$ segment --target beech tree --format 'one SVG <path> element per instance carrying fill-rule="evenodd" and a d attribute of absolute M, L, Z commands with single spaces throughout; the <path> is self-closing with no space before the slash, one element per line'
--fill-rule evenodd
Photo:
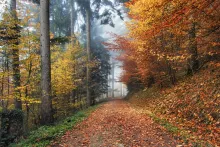
<path fill-rule="evenodd" d="M 163 87 L 163 83 L 169 82 L 175 85 L 176 81 L 176 73 L 180 74 L 181 73 L 193 74 L 199 70 L 207 61 L 215 60 L 219 52 L 215 49 L 220 45 L 216 36 L 219 32 L 219 21 L 218 16 L 219 12 L 218 8 L 219 4 L 216 0 L 212 1 L 208 1 L 202 0 L 198 1 L 194 0 L 190 2 L 186 0 L 182 1 L 179 0 L 175 1 L 163 0 L 165 1 L 157 0 L 131 0 L 125 4 L 130 10 L 128 14 L 133 19 L 126 24 L 129 31 L 126 36 L 121 36 L 113 35 L 115 38 L 114 43 L 106 44 L 111 50 L 122 50 L 124 53 L 119 58 L 124 64 L 125 71 L 122 78 L 125 83 L 130 83 L 132 77 L 135 77 L 136 81 L 140 81 L 143 85 L 148 86 L 153 82 Z M 136 72 L 132 69 L 132 65 L 136 65 Z M 128 63 L 134 63 L 132 64 L 126 64 Z"/>

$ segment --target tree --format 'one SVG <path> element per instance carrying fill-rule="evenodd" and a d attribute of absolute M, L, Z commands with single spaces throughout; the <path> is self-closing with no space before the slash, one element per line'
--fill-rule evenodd
<path fill-rule="evenodd" d="M 91 55 L 90 54 L 91 42 L 90 44 L 91 40 L 91 15 L 90 0 L 88 0 L 86 6 L 86 24 L 87 40 L 87 62 L 88 60 L 87 65 L 86 69 L 87 68 L 86 72 L 87 74 L 86 73 L 87 81 L 87 105 L 89 106 L 91 105 L 91 101 L 90 86 L 91 83 L 90 80 L 91 77 L 90 72 L 89 64 L 91 60 L 90 57 Z"/>
<path fill-rule="evenodd" d="M 188 66 L 187 73 L 189 74 L 193 73 L 199 68 L 198 53 L 197 48 L 196 33 L 196 23 L 194 22 L 192 22 L 191 27 L 189 31 L 189 53 L 191 56 L 188 60 Z"/>
<path fill-rule="evenodd" d="M 52 0 L 54 1 L 50 1 L 50 19 L 51 17 L 50 24 L 50 29 L 53 34 L 57 37 L 71 36 L 71 10 L 72 4 L 71 6 L 71 1 L 57 0 Z"/>
<path fill-rule="evenodd" d="M 50 51 L 50 38 L 49 34 L 50 30 L 49 28 L 50 24 L 49 19 L 49 0 L 41 0 L 40 3 L 40 20 L 41 28 L 40 26 L 41 36 L 40 40 L 41 44 L 41 86 L 42 90 L 41 109 L 41 124 L 45 124 L 47 125 L 53 123 L 52 103 L 51 94 L 51 70 Z"/>
<path fill-rule="evenodd" d="M 106 44 L 110 49 L 122 50 L 124 52 L 120 58 L 123 62 L 125 71 L 121 78 L 128 83 L 132 76 L 138 79 L 134 81 L 140 80 L 146 86 L 152 85 L 155 82 L 161 86 L 169 82 L 175 85 L 176 79 L 176 73 L 194 73 L 200 69 L 203 65 L 212 59 L 216 59 L 218 52 L 216 49 L 219 44 L 219 40 L 217 36 L 219 33 L 219 19 L 217 19 L 219 12 L 218 8 L 219 4 L 216 0 L 212 1 L 198 0 L 200 1 L 192 0 L 194 1 L 180 0 L 175 1 L 163 0 L 165 1 L 157 0 L 152 1 L 146 0 L 131 0 L 125 4 L 130 10 L 128 14 L 133 19 L 126 24 L 129 31 L 126 37 L 120 36 L 112 36 L 115 37 L 114 43 Z M 126 63 L 134 63 L 132 64 L 128 64 Z M 133 67 L 135 67 L 136 73 Z"/>
<path fill-rule="evenodd" d="M 108 0 L 104 1 L 96 0 L 93 1 L 89 0 L 76 0 L 77 3 L 85 19 L 86 27 L 86 38 L 87 45 L 86 43 L 88 62 L 89 63 L 90 63 L 92 59 L 91 55 L 92 56 L 97 56 L 97 54 L 93 54 L 93 52 L 96 48 L 95 47 L 93 51 L 91 49 L 91 39 L 92 41 L 91 34 L 91 24 L 94 19 L 102 20 L 100 21 L 102 25 L 106 25 L 107 24 L 113 27 L 114 27 L 114 24 L 112 19 L 113 17 L 113 13 L 110 11 L 115 11 L 113 12 L 120 16 L 121 19 L 123 19 L 122 15 L 119 10 L 116 9 L 114 3 Z M 94 83 L 94 81 L 91 81 L 91 76 L 94 77 L 95 73 L 98 74 L 98 69 L 92 76 L 91 73 L 93 69 L 90 69 L 89 64 L 88 65 L 87 63 L 87 71 L 86 69 L 87 75 L 87 100 L 88 106 L 92 104 L 94 101 L 94 97 L 97 96 L 97 90 L 95 93 L 94 91 L 92 92 L 93 98 L 91 98 L 91 89 L 94 89 L 92 88 L 91 88 Z M 109 6 L 107 7 L 109 8 L 106 7 L 105 11 L 100 14 L 101 5 Z M 95 7 L 94 11 L 93 9 L 92 11 L 91 6 Z M 102 60 L 100 61 L 104 63 L 104 60 Z M 109 60 L 109 58 L 104 59 L 107 60 Z M 107 76 L 104 77 L 107 79 Z M 104 51 L 103 54 L 105 54 Z M 97 78 L 95 78 L 95 79 L 99 79 Z M 97 84 L 100 82 L 96 83 Z"/>
<path fill-rule="evenodd" d="M 74 30 L 76 18 L 75 16 L 77 15 L 74 13 L 76 13 L 75 8 L 75 0 L 71 0 L 71 4 L 70 2 L 71 6 L 71 35 L 73 36 L 75 32 L 75 28 Z"/>
<path fill-rule="evenodd" d="M 99 98 L 102 94 L 106 94 L 108 91 L 108 76 L 110 72 L 110 62 L 109 64 L 110 56 L 109 51 L 100 43 L 104 41 L 104 39 L 98 36 L 96 35 L 98 34 L 93 34 L 95 37 L 92 38 L 91 43 L 91 52 L 92 50 L 91 56 L 91 60 L 97 64 L 93 67 L 91 67 L 91 97 L 92 105 L 95 104 L 97 98 Z"/>
<path fill-rule="evenodd" d="M 14 45 L 12 47 L 12 60 L 13 76 L 13 80 L 15 92 L 14 91 L 15 95 L 15 109 L 22 109 L 22 104 L 20 96 L 21 98 L 21 96 L 19 88 L 20 86 L 20 75 L 19 58 L 19 50 L 18 46 L 19 42 L 17 34 L 15 40 L 14 38 L 14 43 L 13 43 Z M 18 23 L 17 15 L 16 10 L 16 0 L 11 0 L 11 9 L 12 15 L 15 21 Z M 17 32 L 18 34 L 19 29 L 19 25 L 17 24 L 16 23 L 14 28 Z"/>

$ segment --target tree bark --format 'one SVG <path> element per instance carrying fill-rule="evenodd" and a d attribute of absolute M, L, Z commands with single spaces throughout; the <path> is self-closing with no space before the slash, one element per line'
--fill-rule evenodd
<path fill-rule="evenodd" d="M 49 24 L 49 0 L 41 0 L 40 3 L 40 17 L 41 17 L 40 21 L 41 27 L 40 25 L 41 38 L 40 36 L 41 48 L 41 88 L 42 92 L 41 105 L 41 124 L 46 125 L 53 123 L 52 105 L 51 92 L 51 70 L 50 51 L 50 40 L 49 31 L 50 33 Z"/>
<path fill-rule="evenodd" d="M 19 61 L 20 63 L 19 58 L 19 50 L 18 46 L 19 42 L 17 37 L 15 40 L 15 41 L 14 45 L 12 49 L 12 63 L 13 77 L 14 93 L 14 101 L 15 109 L 19 109 L 22 110 L 21 94 L 19 89 L 17 89 L 21 86 L 20 83 L 20 72 Z M 11 0 L 11 8 L 10 6 L 12 14 L 15 20 L 19 20 L 17 19 L 16 8 L 16 0 Z M 17 24 L 15 29 L 18 31 L 18 25 Z M 17 35 L 18 34 L 14 35 L 17 36 Z M 20 32 L 16 32 L 18 33 Z"/>
<path fill-rule="evenodd" d="M 199 65 L 198 57 L 197 48 L 196 33 L 196 24 L 194 21 L 191 25 L 191 27 L 189 33 L 189 50 L 188 50 L 190 57 L 188 60 L 187 74 L 191 74 L 195 72 L 198 69 Z"/>
<path fill-rule="evenodd" d="M 71 41 L 72 49 L 74 48 L 75 42 L 76 41 L 75 38 L 76 38 L 75 35 L 75 28 L 74 30 L 75 24 L 75 18 L 76 20 L 75 15 L 76 17 L 75 12 L 75 0 L 70 0 L 71 8 L 71 28 L 70 26 L 71 30 Z M 73 91 L 72 89 L 71 96 L 72 101 L 75 105 L 75 101 L 77 94 L 77 89 L 74 89 Z M 76 64 L 75 63 L 74 72 L 75 72 L 73 77 L 76 78 L 78 77 L 77 70 L 77 64 Z M 76 63 L 77 63 L 76 54 L 75 56 L 74 54 L 74 59 Z M 76 84 L 76 82 L 72 82 L 75 84 Z"/>
<path fill-rule="evenodd" d="M 87 68 L 86 72 L 87 80 L 87 87 L 86 85 L 87 93 L 87 106 L 90 106 L 91 105 L 91 101 L 90 86 L 90 71 L 89 64 L 91 60 L 90 58 L 90 54 L 91 40 L 91 21 L 90 23 L 91 15 L 90 17 L 91 13 L 90 4 L 90 0 L 88 0 L 88 4 L 86 10 L 86 15 L 87 21 L 86 19 L 87 23 L 86 21 L 87 25 L 86 23 L 87 33 L 87 64 L 86 68 Z"/>
<path fill-rule="evenodd" d="M 112 58 L 112 69 L 111 70 L 112 74 L 111 72 L 112 78 L 112 82 L 111 80 L 112 84 L 112 98 L 114 98 L 114 85 L 115 79 L 114 81 L 115 75 L 114 75 L 115 73 L 114 69 L 115 71 L 115 64 Z"/>
<path fill-rule="evenodd" d="M 71 36 L 74 37 L 75 33 L 74 34 L 75 29 L 74 31 L 75 21 L 75 0 L 71 0 Z"/>
<path fill-rule="evenodd" d="M 4 57 L 2 57 L 2 73 L 3 73 L 1 81 L 1 98 L 3 99 L 0 99 L 1 103 L 1 107 L 4 109 L 5 109 L 4 102 L 4 98 L 3 100 L 4 94 L 4 88 L 5 82 L 4 84 L 5 74 L 3 74 L 7 71 L 5 70 L 6 68 L 6 63 L 4 62 L 6 62 Z"/>

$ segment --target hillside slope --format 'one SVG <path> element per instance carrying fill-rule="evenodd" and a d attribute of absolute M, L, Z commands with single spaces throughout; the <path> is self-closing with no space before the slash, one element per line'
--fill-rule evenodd
<path fill-rule="evenodd" d="M 151 115 L 159 119 L 171 124 L 178 128 L 173 132 L 177 135 L 185 139 L 185 143 L 189 144 L 193 142 L 197 142 L 196 146 L 197 145 L 210 146 L 220 145 L 220 138 L 219 133 L 220 122 L 219 124 L 220 116 L 220 63 L 212 62 L 207 65 L 199 72 L 190 77 L 186 77 L 180 81 L 173 87 L 164 89 L 160 89 L 155 86 L 151 88 L 145 89 L 138 92 L 132 93 L 128 96 L 129 102 L 133 104 L 134 106 L 142 108 L 144 111 L 152 113 Z"/>

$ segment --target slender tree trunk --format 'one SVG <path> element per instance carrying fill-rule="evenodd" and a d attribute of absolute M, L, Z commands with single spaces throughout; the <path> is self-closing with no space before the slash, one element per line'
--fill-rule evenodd
<path fill-rule="evenodd" d="M 29 131 L 29 113 L 30 109 L 27 102 L 25 102 L 26 108 L 26 117 L 24 117 L 25 119 L 23 125 L 24 123 L 23 129 L 24 127 L 24 133 L 28 133 Z"/>
<path fill-rule="evenodd" d="M 196 24 L 194 21 L 191 25 L 191 27 L 189 33 L 189 50 L 188 50 L 190 57 L 188 60 L 188 62 L 187 73 L 190 74 L 194 73 L 198 68 L 199 66 L 198 57 L 197 48 L 196 33 Z"/>
<path fill-rule="evenodd" d="M 10 7 L 11 11 L 16 11 L 16 0 L 11 0 Z M 15 13 L 17 12 L 12 12 Z"/>
<path fill-rule="evenodd" d="M 9 71 L 10 73 L 9 64 L 9 60 L 8 56 L 6 56 L 6 60 L 7 60 L 6 64 L 7 72 L 7 94 L 9 97 L 10 93 L 10 75 Z M 6 102 L 6 110 L 8 106 L 8 99 Z"/>
<path fill-rule="evenodd" d="M 90 106 L 91 105 L 91 101 L 90 86 L 90 71 L 89 64 L 91 60 L 90 58 L 90 54 L 91 40 L 91 21 L 90 23 L 91 16 L 90 18 L 91 13 L 90 4 L 90 0 L 88 0 L 88 5 L 86 9 L 87 22 L 86 26 L 87 30 L 87 67 L 86 65 L 87 71 L 86 69 L 87 85 L 86 87 L 87 91 L 87 106 Z"/>
<path fill-rule="evenodd" d="M 164 58 L 165 64 L 166 62 L 167 72 L 170 79 L 170 82 L 174 85 L 176 81 L 175 74 L 175 72 L 173 68 L 172 67 L 171 63 L 170 62 L 172 61 L 168 61 L 166 55 Z M 164 37 L 164 31 L 162 31 L 161 38 L 161 47 L 164 52 L 165 50 L 165 45 L 166 43 Z"/>
<path fill-rule="evenodd" d="M 115 75 L 114 77 L 115 71 L 114 72 L 115 69 L 115 63 L 113 62 L 113 58 L 112 60 L 112 98 L 114 98 L 114 85 L 115 79 L 114 81 Z"/>
<path fill-rule="evenodd" d="M 107 80 L 108 78 L 107 85 L 108 85 L 107 90 L 106 97 L 109 98 L 109 88 L 110 82 L 109 84 L 110 80 L 110 77 L 108 73 Z"/>
<path fill-rule="evenodd" d="M 19 50 L 18 45 L 19 43 L 18 38 L 14 39 L 16 40 L 15 44 L 12 49 L 12 64 L 13 76 L 14 92 L 15 93 L 14 98 L 15 109 L 20 109 L 21 111 L 22 107 L 22 103 L 20 97 L 21 97 L 20 90 L 18 89 L 20 86 L 20 75 L 19 58 Z M 19 20 L 17 19 L 16 8 L 16 0 L 11 0 L 11 11 L 15 20 Z M 18 26 L 17 24 L 15 29 L 18 31 Z M 17 37 L 17 34 L 16 35 Z"/>
<path fill-rule="evenodd" d="M 75 21 L 75 0 L 71 0 L 71 36 L 74 37 L 75 33 L 74 34 L 75 29 L 74 31 Z M 73 44 L 73 39 L 72 42 Z"/>
<path fill-rule="evenodd" d="M 25 102 L 24 102 L 26 106 L 26 116 L 24 120 L 25 123 L 24 124 L 23 129 L 24 127 L 24 132 L 27 133 L 29 132 L 29 122 L 28 124 L 29 120 L 29 116 L 30 108 L 28 105 L 28 103 L 25 99 Z M 30 59 L 28 73 L 27 80 L 25 86 L 26 86 L 25 89 L 25 98 L 28 98 L 28 87 L 26 87 L 30 84 L 30 80 L 32 71 L 32 59 L 30 55 Z M 30 41 L 28 41 L 28 44 L 29 54 L 31 54 L 31 50 Z M 29 37 L 29 33 L 28 31 L 28 35 Z"/>
<path fill-rule="evenodd" d="M 6 70 L 4 69 L 6 68 L 5 65 L 6 63 L 4 62 L 6 62 L 4 57 L 2 57 L 2 75 L 3 73 L 2 77 L 1 81 L 2 79 L 1 84 L 1 99 L 2 97 L 1 102 L 1 106 L 4 110 L 5 109 L 4 102 L 4 98 L 3 100 L 4 94 L 4 88 L 5 82 L 4 84 L 5 74 Z"/>
<path fill-rule="evenodd" d="M 175 72 L 171 65 L 167 59 L 165 59 L 167 66 L 167 70 L 170 80 L 170 81 L 174 86 L 176 82 L 176 80 Z"/>
<path fill-rule="evenodd" d="M 75 42 L 76 41 L 75 38 L 75 29 L 74 31 L 75 23 L 75 18 L 76 20 L 75 15 L 76 17 L 75 12 L 75 0 L 70 0 L 71 8 L 71 42 L 72 48 L 74 48 Z M 75 63 L 74 68 L 74 72 L 75 72 L 73 76 L 74 78 L 78 78 L 77 69 L 77 61 L 75 53 L 74 56 Z M 73 91 L 72 89 L 71 99 L 74 101 L 72 101 L 75 105 L 75 99 L 77 96 L 77 90 L 79 89 L 74 89 Z M 73 81 L 74 85 L 77 83 Z"/>
<path fill-rule="evenodd" d="M 41 45 L 41 88 L 42 92 L 41 105 L 41 124 L 46 125 L 53 123 L 52 105 L 51 92 L 51 70 L 50 51 L 50 42 L 49 31 L 50 33 L 49 26 L 49 0 L 41 0 L 40 3 L 40 14 L 41 20 L 40 18 L 41 28 L 40 26 L 41 35 L 40 39 Z"/>

